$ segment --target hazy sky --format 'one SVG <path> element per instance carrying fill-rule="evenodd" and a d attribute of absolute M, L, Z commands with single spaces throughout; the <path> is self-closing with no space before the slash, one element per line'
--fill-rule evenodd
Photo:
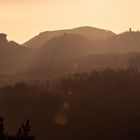
<path fill-rule="evenodd" d="M 17 41 L 17 42 L 21 43 L 29 39 L 34 36 L 43 31 L 59 29 L 70 28 L 81 26 L 91 26 L 106 29 L 112 30 L 114 32 L 119 33 L 124 31 L 131 27 L 135 30 L 140 30 L 140 0 L 0 0 L 0 32 L 4 32 L 4 33 L 8 34 L 8 39 Z"/>

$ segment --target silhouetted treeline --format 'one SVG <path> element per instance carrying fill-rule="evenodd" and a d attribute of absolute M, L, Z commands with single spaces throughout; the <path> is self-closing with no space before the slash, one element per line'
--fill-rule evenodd
<path fill-rule="evenodd" d="M 4 123 L 4 118 L 2 117 L 0 117 L 0 140 L 35 140 L 34 137 L 29 135 L 31 127 L 30 122 L 29 120 L 26 120 L 26 123 L 21 122 L 23 123 L 22 124 L 21 128 L 18 129 L 17 134 L 13 135 L 9 135 L 5 130 Z"/>
<path fill-rule="evenodd" d="M 130 68 L 125 70 L 121 69 L 115 70 L 110 69 L 106 69 L 101 71 L 93 71 L 90 73 L 78 73 L 71 75 L 65 76 L 59 79 L 42 83 L 40 81 L 36 81 L 32 83 L 21 82 L 16 84 L 12 86 L 6 86 L 1 88 L 0 107 L 1 112 L 9 119 L 9 131 L 13 131 L 15 128 L 12 127 L 16 119 L 21 120 L 27 116 L 33 120 L 34 124 L 33 131 L 37 136 L 38 139 L 43 139 L 54 140 L 58 139 L 77 140 L 95 139 L 96 140 L 110 140 L 139 139 L 140 137 L 140 79 L 140 72 L 132 68 Z"/>

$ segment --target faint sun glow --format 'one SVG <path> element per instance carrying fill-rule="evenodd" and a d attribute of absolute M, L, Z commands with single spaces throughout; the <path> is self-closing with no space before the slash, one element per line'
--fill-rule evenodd
<path fill-rule="evenodd" d="M 67 125 L 68 121 L 68 120 L 66 116 L 62 114 L 59 114 L 55 116 L 54 121 L 56 124 L 61 125 Z"/>

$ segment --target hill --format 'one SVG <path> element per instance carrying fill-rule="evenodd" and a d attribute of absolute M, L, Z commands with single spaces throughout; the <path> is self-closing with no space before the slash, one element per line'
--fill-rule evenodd
<path fill-rule="evenodd" d="M 120 35 L 111 36 L 106 39 L 94 40 L 81 35 L 69 33 L 64 33 L 60 36 L 56 36 L 49 40 L 40 48 L 30 48 L 20 45 L 13 41 L 8 41 L 5 34 L 0 34 L 0 64 L 1 68 L 0 70 L 0 74 L 6 74 L 21 73 L 17 77 L 18 80 L 25 79 L 23 80 L 29 79 L 27 80 L 38 79 L 46 79 L 49 77 L 61 76 L 65 74 L 80 72 L 90 71 L 94 69 L 115 68 L 113 69 L 120 68 L 127 68 L 130 66 L 135 66 L 139 64 L 139 59 L 136 60 L 136 56 L 140 55 L 140 32 L 134 32 L 130 31 L 132 32 L 127 32 L 119 34 Z"/>
<path fill-rule="evenodd" d="M 56 37 L 55 37 L 47 42 L 39 49 L 37 50 L 40 50 L 37 56 L 28 70 L 30 71 L 29 73 L 35 77 L 43 79 L 46 78 L 51 75 L 53 77 L 65 74 L 77 72 L 79 72 L 90 71 L 94 69 L 115 68 L 113 69 L 120 68 L 127 68 L 132 65 L 130 62 L 131 58 L 132 59 L 140 53 L 140 45 L 139 47 L 140 33 L 138 32 L 126 32 L 115 36 L 109 37 L 107 38 L 109 39 L 95 40 L 91 40 L 83 36 L 75 34 L 64 33 L 62 36 Z"/>
<path fill-rule="evenodd" d="M 122 52 L 120 53 L 135 52 L 140 52 L 140 32 L 134 32 L 130 31 L 132 32 L 125 32 L 115 36 L 113 36 L 107 39 L 107 41 L 108 51 L 113 52 L 119 53 Z"/>
<path fill-rule="evenodd" d="M 115 35 L 116 34 L 110 31 L 96 28 L 85 26 L 83 27 L 82 27 L 71 29 L 64 30 L 50 31 L 43 32 L 36 36 L 31 39 L 23 44 L 24 46 L 34 48 L 39 48 L 43 46 L 47 41 L 55 37 L 57 37 L 63 35 L 64 33 L 68 33 L 80 35 L 87 37 L 89 39 L 95 40 L 106 39 L 107 37 Z"/>
<path fill-rule="evenodd" d="M 6 37 L 8 36 L 5 34 L 0 34 L 0 74 L 4 74 L 2 73 L 8 74 L 15 73 L 24 69 L 29 63 L 33 55 L 33 53 L 31 49 L 28 49 L 28 48 L 18 44 L 19 43 L 17 43 L 13 41 L 8 41 Z"/>

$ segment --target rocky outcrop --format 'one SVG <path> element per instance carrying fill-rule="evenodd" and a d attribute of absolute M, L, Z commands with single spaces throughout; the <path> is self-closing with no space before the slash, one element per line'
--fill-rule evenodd
<path fill-rule="evenodd" d="M 8 46 L 8 44 L 7 35 L 3 33 L 0 33 L 0 47 L 7 46 Z"/>

